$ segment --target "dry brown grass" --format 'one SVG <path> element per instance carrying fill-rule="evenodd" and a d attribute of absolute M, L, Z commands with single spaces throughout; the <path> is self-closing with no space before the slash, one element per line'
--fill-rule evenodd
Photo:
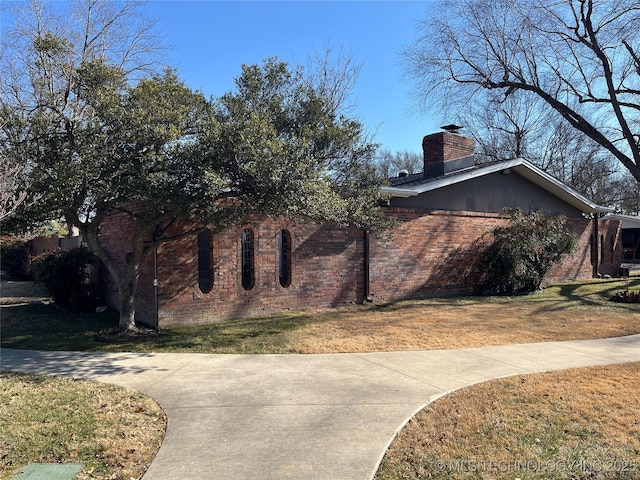
<path fill-rule="evenodd" d="M 602 294 L 603 285 L 620 285 L 618 281 L 604 282 L 587 282 L 566 286 L 557 286 L 532 295 L 513 297 L 438 299 L 404 302 L 391 305 L 339 309 L 316 314 L 311 322 L 303 328 L 287 333 L 290 351 L 301 353 L 324 353 L 443 349 L 551 341 L 605 338 L 640 333 L 640 305 L 623 305 L 608 301 Z"/>
<path fill-rule="evenodd" d="M 446 396 L 427 406 L 402 430 L 387 453 L 376 478 L 377 480 L 442 478 L 463 479 L 471 478 L 486 479 L 585 479 L 640 479 L 640 362 L 622 365 L 577 369 L 496 380 L 463 389 Z"/>
<path fill-rule="evenodd" d="M 165 414 L 155 401 L 133 390 L 97 383 L 58 378 L 6 373 L 0 373 L 0 479 L 11 479 L 21 468 L 31 463 L 79 463 L 85 466 L 76 478 L 81 479 L 129 480 L 141 478 L 151 462 L 160 446 L 165 433 L 166 419 Z"/>
<path fill-rule="evenodd" d="M 510 297 L 467 297 L 408 301 L 389 304 L 366 304 L 320 311 L 290 312 L 268 317 L 220 322 L 211 324 L 163 329 L 157 334 L 131 339 L 127 342 L 95 342 L 99 330 L 108 328 L 105 322 L 113 321 L 112 327 L 116 326 L 117 318 L 92 319 L 87 315 L 78 317 L 31 305 L 15 308 L 2 308 L 2 345 L 9 348 L 68 350 L 93 350 L 159 352 L 238 353 L 331 353 L 441 349 L 537 342 L 605 338 L 640 333 L 640 304 L 623 304 L 610 301 L 610 297 L 621 290 L 640 291 L 640 276 L 636 275 L 628 280 L 612 279 L 583 281 L 553 286 L 535 294 Z M 5 294 L 3 282 L 1 296 Z"/>

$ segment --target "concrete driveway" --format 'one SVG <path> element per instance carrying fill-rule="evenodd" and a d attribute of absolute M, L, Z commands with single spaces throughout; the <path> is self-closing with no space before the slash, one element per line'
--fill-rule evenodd
<path fill-rule="evenodd" d="M 207 479 L 242 480 L 269 479 L 368 480 L 373 476 L 388 444 L 407 420 L 427 403 L 455 389 L 486 380 L 512 375 L 577 367 L 640 361 L 640 335 L 603 340 L 559 342 L 434 351 L 355 354 L 309 355 L 118 354 L 0 350 L 0 369 L 90 379 L 133 388 L 152 396 L 166 411 L 168 419 L 167 437 L 143 480 Z"/>

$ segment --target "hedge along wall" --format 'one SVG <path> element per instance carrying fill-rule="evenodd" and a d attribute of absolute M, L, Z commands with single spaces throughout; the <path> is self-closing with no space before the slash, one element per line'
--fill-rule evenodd
<path fill-rule="evenodd" d="M 258 316 L 289 310 L 332 307 L 365 301 L 365 248 L 364 231 L 354 228 L 343 228 L 336 225 L 254 217 L 243 224 L 219 233 L 212 232 L 208 248 L 199 251 L 197 237 L 189 237 L 157 247 L 159 326 L 206 323 L 219 320 Z M 479 263 L 480 252 L 496 226 L 506 224 L 509 220 L 497 214 L 401 209 L 388 209 L 388 214 L 398 220 L 398 226 L 381 238 L 371 235 L 369 265 L 370 293 L 375 301 L 390 301 L 402 299 L 480 293 L 483 276 Z M 592 220 L 570 219 L 567 225 L 580 236 L 578 251 L 552 271 L 547 279 L 553 282 L 592 277 Z M 103 242 L 124 260 L 133 226 L 130 217 L 119 215 L 110 216 L 103 226 Z M 141 275 L 136 306 L 139 320 L 155 326 L 153 274 L 154 256 L 150 254 Z M 619 221 L 600 221 L 599 231 L 605 241 L 602 258 L 598 259 L 601 273 L 615 274 L 619 265 Z M 250 230 L 253 238 L 253 286 L 247 290 L 242 282 L 243 230 Z M 289 233 L 291 247 L 290 284 L 283 286 L 280 281 L 280 239 L 282 230 Z M 203 282 L 199 270 L 202 254 L 209 257 L 210 278 Z M 110 305 L 117 307 L 115 291 L 111 282 Z"/>

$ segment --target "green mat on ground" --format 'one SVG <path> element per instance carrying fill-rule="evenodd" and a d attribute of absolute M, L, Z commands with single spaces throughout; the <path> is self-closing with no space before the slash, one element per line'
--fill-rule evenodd
<path fill-rule="evenodd" d="M 11 479 L 13 480 L 72 480 L 83 467 L 83 464 L 29 464 L 20 470 L 18 474 Z"/>

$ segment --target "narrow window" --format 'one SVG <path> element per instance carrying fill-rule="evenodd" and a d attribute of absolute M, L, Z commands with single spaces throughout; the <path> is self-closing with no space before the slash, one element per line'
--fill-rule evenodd
<path fill-rule="evenodd" d="M 254 287 L 255 283 L 254 245 L 254 237 L 252 229 L 244 229 L 242 233 L 241 243 L 242 255 L 242 285 L 245 290 L 250 290 Z"/>
<path fill-rule="evenodd" d="M 205 293 L 209 293 L 213 287 L 212 264 L 212 234 L 208 229 L 198 234 L 197 238 L 198 250 L 198 285 L 201 292 Z"/>
<path fill-rule="evenodd" d="M 615 235 L 612 234 L 610 237 L 610 244 L 611 258 L 611 262 L 614 263 L 615 261 L 614 255 L 615 253 Z"/>
<path fill-rule="evenodd" d="M 604 235 L 600 235 L 600 262 L 603 263 L 605 262 L 605 239 Z"/>
<path fill-rule="evenodd" d="M 596 258 L 597 250 L 594 241 L 594 237 L 592 234 L 590 237 L 590 262 L 593 266 L 596 261 L 595 256 Z"/>
<path fill-rule="evenodd" d="M 279 237 L 279 282 L 282 287 L 289 287 L 291 283 L 291 234 L 286 230 L 281 230 Z"/>

